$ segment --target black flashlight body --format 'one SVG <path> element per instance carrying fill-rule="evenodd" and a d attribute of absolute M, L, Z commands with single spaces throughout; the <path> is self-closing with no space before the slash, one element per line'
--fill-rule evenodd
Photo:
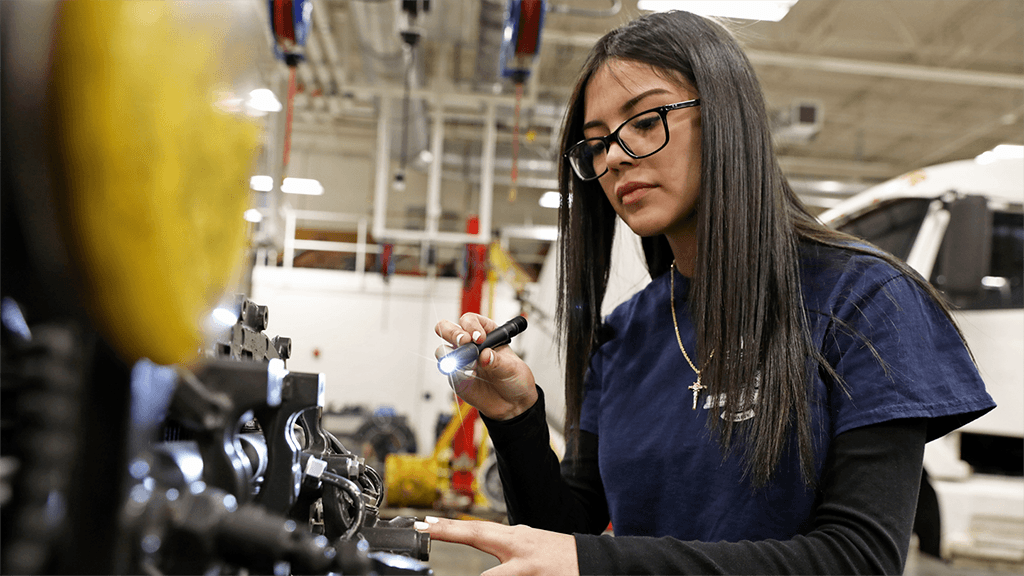
<path fill-rule="evenodd" d="M 504 324 L 493 330 L 486 335 L 483 342 L 478 344 L 473 342 L 462 345 L 438 360 L 438 369 L 445 374 L 450 374 L 467 366 L 476 360 L 485 348 L 496 348 L 510 343 L 512 338 L 526 329 L 527 322 L 524 316 L 516 316 Z M 444 368 L 450 366 L 449 371 Z"/>

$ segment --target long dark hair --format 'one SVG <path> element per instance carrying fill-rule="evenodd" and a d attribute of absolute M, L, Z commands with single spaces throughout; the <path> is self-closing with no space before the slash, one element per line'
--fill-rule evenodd
<path fill-rule="evenodd" d="M 684 11 L 647 15 L 605 35 L 594 46 L 577 81 L 563 124 L 562 151 L 583 138 L 585 90 L 592 75 L 612 59 L 648 64 L 654 72 L 687 79 L 701 97 L 701 180 L 697 211 L 698 255 L 690 297 L 697 342 L 697 362 L 706 385 L 726 399 L 720 408 L 713 402 L 709 420 L 725 452 L 740 445 L 747 472 L 756 486 L 768 482 L 795 429 L 804 480 L 813 484 L 815 432 L 811 428 L 808 377 L 812 364 L 839 378 L 811 342 L 799 279 L 798 242 L 805 240 L 846 247 L 852 238 L 823 226 L 809 213 L 787 183 L 774 154 L 763 95 L 752 66 L 733 36 L 717 23 Z M 563 160 L 559 176 L 561 200 L 557 322 L 566 354 L 566 432 L 571 440 L 578 432 L 585 373 L 601 333 L 601 307 L 607 285 L 616 214 L 595 181 L 581 182 Z M 666 238 L 661 235 L 642 239 L 646 262 L 652 279 L 668 271 L 673 257 Z M 745 411 L 752 397 L 750 386 L 759 378 L 758 417 L 739 424 L 718 415 Z M 909 274 L 909 269 L 893 257 L 885 258 Z M 916 278 L 932 295 L 938 295 L 930 285 Z"/>

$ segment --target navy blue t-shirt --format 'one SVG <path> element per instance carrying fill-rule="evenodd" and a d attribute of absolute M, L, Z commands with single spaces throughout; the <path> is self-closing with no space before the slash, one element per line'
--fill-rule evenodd
<path fill-rule="evenodd" d="M 689 387 L 697 378 L 678 349 L 669 303 L 670 274 L 675 274 L 677 319 L 683 343 L 692 359 L 698 357 L 688 301 L 689 279 L 673 271 L 658 277 L 604 320 L 614 335 L 593 354 L 581 414 L 581 429 L 598 435 L 600 471 L 615 535 L 665 536 L 708 542 L 790 538 L 807 530 L 815 502 L 815 491 L 803 483 L 797 450 L 786 451 L 769 486 L 755 490 L 744 476 L 740 452 L 735 450 L 725 459 L 706 421 L 716 393 L 704 391 L 694 411 Z M 819 475 L 832 437 L 850 429 L 901 418 L 930 417 L 928 439 L 937 438 L 994 406 L 967 351 L 951 323 L 931 298 L 913 281 L 877 257 L 821 246 L 801 246 L 802 287 L 813 341 L 844 381 L 844 387 L 822 380 L 820 371 L 811 371 L 812 430 L 822 431 L 815 458 Z M 752 410 L 731 416 L 737 419 L 758 418 L 756 396 Z"/>

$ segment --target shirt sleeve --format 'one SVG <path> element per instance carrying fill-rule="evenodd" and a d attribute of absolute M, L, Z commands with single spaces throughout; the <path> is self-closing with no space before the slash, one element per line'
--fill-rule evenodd
<path fill-rule="evenodd" d="M 924 419 L 892 420 L 847 431 L 834 439 L 830 450 L 810 531 L 787 540 L 774 540 L 730 542 L 688 542 L 671 538 L 621 537 L 576 534 L 577 550 L 581 574 L 899 574 L 904 570 L 915 513 L 920 482 L 927 423 Z"/>
<path fill-rule="evenodd" d="M 939 437 L 992 409 L 994 403 L 986 391 L 977 369 L 958 332 L 939 306 L 911 279 L 901 274 L 886 278 L 870 267 L 864 274 L 864 287 L 855 287 L 840 303 L 832 318 L 832 325 L 823 343 L 823 354 L 842 380 L 831 394 L 830 405 L 834 434 L 887 420 L 913 418 L 928 418 L 928 440 Z"/>
<path fill-rule="evenodd" d="M 525 524 L 535 528 L 566 533 L 600 533 L 607 527 L 609 520 L 608 508 L 598 469 L 597 436 L 585 431 L 581 432 L 578 444 L 570 443 L 566 448 L 566 454 L 561 463 L 551 448 L 546 416 L 543 391 L 538 386 L 538 400 L 529 410 L 508 421 L 496 421 L 481 415 L 493 442 L 510 524 Z"/>

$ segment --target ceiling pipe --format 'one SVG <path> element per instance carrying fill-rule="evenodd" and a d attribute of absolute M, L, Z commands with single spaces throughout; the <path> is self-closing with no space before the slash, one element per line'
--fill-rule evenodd
<path fill-rule="evenodd" d="M 432 131 L 431 152 L 432 160 L 428 172 L 427 201 L 426 218 L 427 216 L 426 228 L 428 237 L 434 236 L 438 233 L 440 219 L 443 211 L 441 206 L 442 164 L 444 136 L 444 121 L 443 110 L 442 106 L 437 106 L 434 115 Z"/>
<path fill-rule="evenodd" d="M 323 51 L 328 72 L 334 82 L 336 87 L 339 88 L 344 85 L 347 79 L 347 72 L 339 56 L 340 52 L 336 43 L 331 20 L 332 14 L 322 0 L 313 0 L 313 23 L 313 35 L 319 39 L 323 46 Z"/>
<path fill-rule="evenodd" d="M 622 5 L 620 0 L 610 0 L 610 7 L 603 9 L 587 9 L 560 3 L 549 2 L 547 8 L 549 12 L 594 18 L 608 18 L 617 15 L 621 10 Z"/>
<path fill-rule="evenodd" d="M 390 115 L 381 113 L 378 117 L 375 180 L 373 222 L 372 233 L 379 243 L 386 240 L 386 213 L 388 201 L 388 191 L 390 167 L 390 157 L 388 152 L 390 147 Z M 389 97 L 381 97 L 381 110 L 390 104 Z"/>

